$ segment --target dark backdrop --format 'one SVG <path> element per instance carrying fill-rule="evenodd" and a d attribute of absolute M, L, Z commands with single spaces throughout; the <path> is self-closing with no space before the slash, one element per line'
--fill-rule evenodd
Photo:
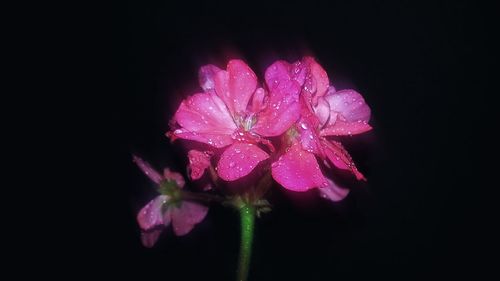
<path fill-rule="evenodd" d="M 487 104 L 488 69 L 491 65 L 487 49 L 491 34 L 488 30 L 489 9 L 473 2 L 457 1 L 424 3 L 420 1 L 376 1 L 368 3 L 345 1 L 286 1 L 282 3 L 228 2 L 159 1 L 151 3 L 130 1 L 116 4 L 108 18 L 113 28 L 107 39 L 111 39 L 113 66 L 103 78 L 112 84 L 92 101 L 101 106 L 103 115 L 96 118 L 104 130 L 97 136 L 101 149 L 93 152 L 100 169 L 90 169 L 90 173 L 99 177 L 84 193 L 97 200 L 87 213 L 92 224 L 78 243 L 93 253 L 81 262 L 103 276 L 148 280 L 234 280 L 238 251 L 239 230 L 237 213 L 214 205 L 204 221 L 185 237 L 175 237 L 169 228 L 154 249 L 147 249 L 141 246 L 135 214 L 154 194 L 151 183 L 131 162 L 131 153 L 137 153 L 157 167 L 169 166 L 184 171 L 186 160 L 180 144 L 170 144 L 164 134 L 168 128 L 168 122 L 182 98 L 197 91 L 197 68 L 205 63 L 215 63 L 223 67 L 228 58 L 239 57 L 247 61 L 261 78 L 266 66 L 276 59 L 295 60 L 306 54 L 314 55 L 328 72 L 331 80 L 339 88 L 354 88 L 361 92 L 372 109 L 373 132 L 345 140 L 359 168 L 369 178 L 366 184 L 353 183 L 351 194 L 344 202 L 333 204 L 318 200 L 309 194 L 307 200 L 297 198 L 276 185 L 272 194 L 273 211 L 257 221 L 250 280 L 362 280 L 377 278 L 420 279 L 426 277 L 451 277 L 484 274 L 490 266 L 484 257 L 490 246 L 483 225 L 488 219 L 476 215 L 482 177 L 471 170 L 477 166 L 474 138 L 482 129 L 482 120 L 492 114 L 485 108 L 480 115 L 470 112 Z"/>

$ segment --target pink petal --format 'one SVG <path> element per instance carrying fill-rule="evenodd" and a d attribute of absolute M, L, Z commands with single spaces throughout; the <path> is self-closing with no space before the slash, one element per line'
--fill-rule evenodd
<path fill-rule="evenodd" d="M 291 71 L 290 71 L 292 79 L 298 82 L 301 87 L 304 85 L 306 78 L 308 75 L 309 71 L 306 66 L 302 61 L 297 61 L 291 65 Z"/>
<path fill-rule="evenodd" d="M 183 201 L 181 206 L 178 208 L 171 208 L 172 216 L 172 223 L 174 232 L 177 236 L 181 236 L 186 234 L 190 232 L 195 225 L 202 221 L 205 217 L 208 211 L 208 207 L 197 203 L 187 201 Z"/>
<path fill-rule="evenodd" d="M 217 148 L 221 148 L 229 145 L 233 143 L 233 139 L 232 139 L 231 135 L 212 134 L 208 133 L 204 133 L 202 134 L 194 132 L 191 132 L 185 129 L 178 129 L 172 132 L 173 138 L 177 138 L 191 140 L 200 142 L 205 143 Z"/>
<path fill-rule="evenodd" d="M 137 216 L 137 220 L 139 225 L 142 230 L 149 230 L 157 226 L 164 225 L 168 225 L 170 221 L 169 216 L 164 216 L 162 211 L 162 207 L 168 200 L 168 196 L 164 195 L 159 195 L 143 207 L 139 212 Z"/>
<path fill-rule="evenodd" d="M 208 151 L 202 152 L 203 151 L 194 150 L 190 150 L 188 153 L 189 162 L 188 166 L 190 171 L 190 176 L 192 180 L 196 180 L 202 177 L 204 173 L 204 172 L 211 164 L 210 160 L 212 153 Z"/>
<path fill-rule="evenodd" d="M 133 160 L 136 164 L 142 171 L 145 175 L 149 177 L 152 181 L 158 184 L 160 183 L 160 182 L 163 178 L 150 164 L 137 156 L 133 155 Z"/>
<path fill-rule="evenodd" d="M 301 106 L 301 118 L 297 122 L 295 128 L 299 133 L 300 137 L 300 141 L 303 149 L 307 151 L 315 154 L 322 157 L 324 154 L 322 150 L 321 139 L 318 134 L 318 130 L 320 123 L 319 119 L 313 112 L 308 105 L 306 100 L 304 96 L 301 96 L 300 102 Z"/>
<path fill-rule="evenodd" d="M 316 106 L 313 107 L 315 115 L 316 115 L 320 123 L 320 126 L 323 127 L 326 123 L 330 117 L 330 107 L 327 101 L 322 97 L 320 97 Z"/>
<path fill-rule="evenodd" d="M 323 144 L 325 151 L 327 157 L 333 165 L 340 169 L 350 170 L 354 174 L 358 180 L 366 180 L 362 173 L 359 172 L 352 159 L 350 155 L 340 143 L 335 141 L 329 141 L 323 138 Z"/>
<path fill-rule="evenodd" d="M 304 57 L 304 62 L 309 65 L 310 73 L 310 79 L 312 80 L 312 84 L 314 84 L 315 92 L 315 96 L 318 97 L 325 95 L 329 86 L 329 81 L 328 76 L 326 72 L 321 66 L 321 65 L 316 62 L 314 58 L 310 57 L 306 57 L 305 59 Z"/>
<path fill-rule="evenodd" d="M 164 171 L 164 178 L 168 180 L 174 180 L 180 188 L 183 188 L 185 184 L 185 181 L 183 177 L 180 173 L 174 172 L 172 172 L 169 168 L 165 168 Z"/>
<path fill-rule="evenodd" d="M 226 135 L 231 135 L 237 127 L 236 126 L 230 114 L 224 106 L 222 101 L 215 94 L 205 93 L 199 93 L 187 98 L 187 99 L 182 102 L 173 119 L 183 128 L 190 132 L 201 134 Z"/>
<path fill-rule="evenodd" d="M 289 148 L 287 152 L 278 159 L 278 161 L 272 164 L 272 172 L 273 178 L 285 188 L 294 191 L 306 191 L 313 188 L 329 185 L 325 177 L 324 177 L 316 160 L 314 154 L 304 151 L 298 143 L 295 143 Z"/>
<path fill-rule="evenodd" d="M 372 128 L 368 123 L 371 113 L 370 109 L 360 94 L 353 90 L 340 90 L 342 91 L 334 92 L 330 91 L 324 98 L 329 103 L 331 112 L 330 118 L 326 126 L 322 129 L 321 133 L 323 136 L 342 135 L 350 135 L 359 134 L 371 130 Z"/>
<path fill-rule="evenodd" d="M 300 106 L 299 102 L 300 86 L 296 81 L 292 80 L 289 73 L 290 66 L 287 62 L 279 61 L 269 67 L 265 72 L 266 83 L 270 91 L 268 104 L 265 110 L 258 114 L 257 121 L 252 130 L 258 134 L 266 137 L 277 136 L 283 133 L 291 127 L 296 122 L 300 115 Z"/>
<path fill-rule="evenodd" d="M 144 246 L 148 248 L 150 248 L 154 246 L 159 238 L 163 230 L 163 228 L 156 228 L 148 231 L 142 231 L 141 234 L 141 241 Z"/>
<path fill-rule="evenodd" d="M 268 158 L 270 156 L 256 145 L 247 143 L 235 143 L 224 151 L 218 163 L 217 168 L 218 174 L 223 180 L 230 181 L 238 179 L 247 175 L 256 167 L 258 163 Z"/>
<path fill-rule="evenodd" d="M 226 104 L 233 116 L 234 116 L 238 113 L 246 112 L 248 103 L 257 86 L 257 79 L 255 74 L 247 64 L 240 60 L 230 60 L 227 66 L 227 71 L 221 71 L 216 74 L 215 79 L 215 88 L 217 93 Z"/>
<path fill-rule="evenodd" d="M 308 119 L 309 118 L 301 117 L 297 123 L 296 128 L 300 135 L 300 140 L 302 149 L 317 155 L 323 155 L 321 141 L 321 139 L 316 132 L 316 129 L 314 124 L 315 123 Z"/>
<path fill-rule="evenodd" d="M 205 65 L 200 68 L 198 75 L 199 79 L 199 83 L 203 90 L 205 91 L 214 90 L 215 88 L 215 74 L 222 70 L 221 69 L 214 65 Z"/>
<path fill-rule="evenodd" d="M 350 190 L 345 188 L 340 187 L 331 180 L 327 178 L 329 185 L 330 186 L 326 187 L 319 188 L 320 193 L 322 198 L 328 199 L 334 202 L 337 202 L 342 200 L 349 194 Z"/>
<path fill-rule="evenodd" d="M 346 122 L 354 122 L 361 121 L 368 122 L 370 118 L 371 111 L 361 94 L 353 90 L 341 90 L 327 95 L 324 97 L 329 104 L 331 110 L 340 114 Z"/>
<path fill-rule="evenodd" d="M 322 129 L 320 135 L 323 136 L 342 136 L 360 134 L 371 130 L 372 128 L 370 125 L 363 121 L 359 121 L 351 123 L 340 120 L 337 120 L 333 126 L 328 126 Z"/>
<path fill-rule="evenodd" d="M 265 103 L 267 94 L 265 90 L 262 88 L 258 88 L 255 92 L 252 99 L 252 105 L 250 111 L 254 113 L 257 113 L 264 109 L 266 105 Z"/>

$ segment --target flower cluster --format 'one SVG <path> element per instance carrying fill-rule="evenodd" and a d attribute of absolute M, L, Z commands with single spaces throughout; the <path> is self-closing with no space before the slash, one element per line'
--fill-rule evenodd
<path fill-rule="evenodd" d="M 353 90 L 337 90 L 331 85 L 326 71 L 311 57 L 306 57 L 293 63 L 278 60 L 266 69 L 262 85 L 249 65 L 240 60 L 230 60 L 224 70 L 212 64 L 201 67 L 199 71 L 199 80 L 202 91 L 188 97 L 182 101 L 171 122 L 172 129 L 166 134 L 171 140 L 184 139 L 200 145 L 188 152 L 188 165 L 189 175 L 192 180 L 200 180 L 209 171 L 214 186 L 219 179 L 226 183 L 243 179 L 256 171 L 268 173 L 275 181 L 288 190 L 299 192 L 317 189 L 323 197 L 337 202 L 347 196 L 349 190 L 338 186 L 333 179 L 326 176 L 324 172 L 333 167 L 349 171 L 359 180 L 366 180 L 356 167 L 349 154 L 338 140 L 331 137 L 356 135 L 373 129 L 368 123 L 371 112 L 362 95 Z M 172 221 L 176 235 L 183 235 L 204 218 L 208 207 L 195 202 L 192 196 L 183 196 L 184 179 L 180 175 L 166 170 L 162 176 L 137 157 L 135 162 L 159 187 L 160 195 L 139 211 L 138 220 L 144 233 L 143 238 L 144 245 L 153 245 L 157 238 L 159 227 L 166 226 Z M 252 204 L 263 198 L 253 198 Z"/>

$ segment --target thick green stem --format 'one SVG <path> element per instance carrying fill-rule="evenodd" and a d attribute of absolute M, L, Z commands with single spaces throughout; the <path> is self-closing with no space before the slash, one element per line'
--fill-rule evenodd
<path fill-rule="evenodd" d="M 251 205 L 244 203 L 240 209 L 241 231 L 240 253 L 239 260 L 237 280 L 240 281 L 246 281 L 248 277 L 250 262 L 254 229 L 255 214 L 256 214 L 255 208 Z"/>

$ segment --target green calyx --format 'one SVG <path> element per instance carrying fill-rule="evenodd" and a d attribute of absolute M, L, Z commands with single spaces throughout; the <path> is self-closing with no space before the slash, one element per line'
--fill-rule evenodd
<path fill-rule="evenodd" d="M 180 188 L 175 180 L 168 180 L 168 179 L 160 182 L 159 192 L 164 195 L 170 196 L 169 197 L 168 203 L 171 204 L 175 205 L 179 205 L 181 201 L 181 196 L 182 196 Z"/>

